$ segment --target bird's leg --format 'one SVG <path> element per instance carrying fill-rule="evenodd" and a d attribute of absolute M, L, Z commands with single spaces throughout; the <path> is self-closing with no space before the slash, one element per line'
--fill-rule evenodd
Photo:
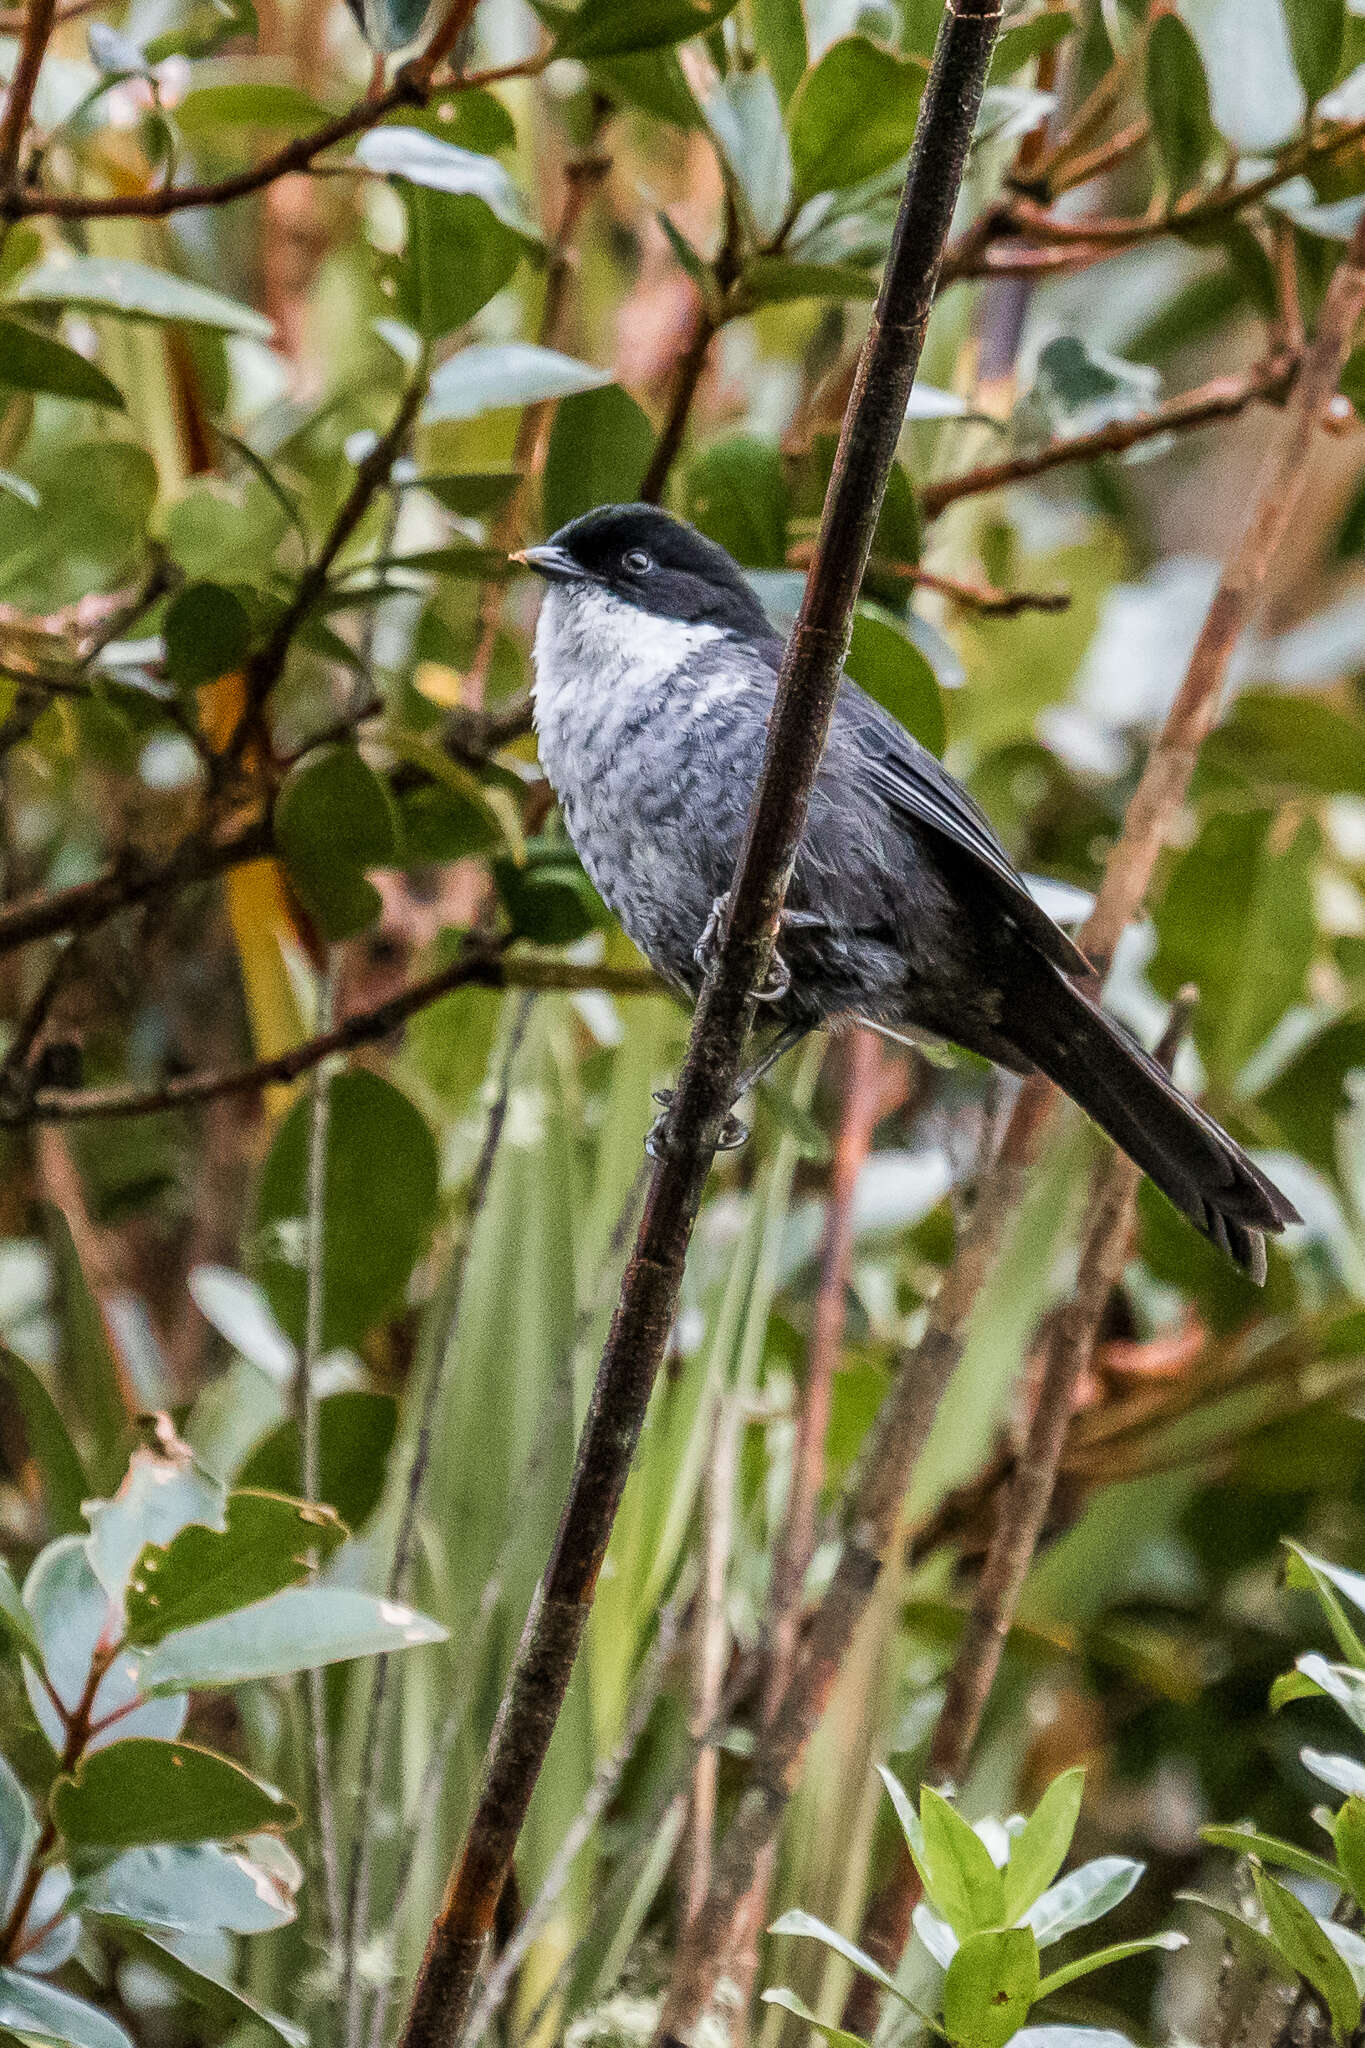
<path fill-rule="evenodd" d="M 714 900 L 711 911 L 693 953 L 694 964 L 704 976 L 713 965 L 730 899 L 730 892 L 726 891 Z M 764 985 L 756 992 L 754 1001 L 767 1005 L 778 1003 L 790 992 L 791 972 L 779 948 L 774 948 Z M 783 909 L 779 928 L 786 929 L 819 925 L 824 921 L 814 913 Z"/>
<path fill-rule="evenodd" d="M 738 1077 L 731 1105 L 740 1101 L 779 1060 L 808 1034 L 810 1026 L 802 1024 L 784 1027 L 763 1053 Z M 649 1157 L 656 1159 L 661 1157 L 666 1143 L 668 1121 L 675 1097 L 672 1089 L 661 1089 L 654 1094 L 653 1100 L 661 1106 L 662 1114 L 657 1118 L 646 1139 L 645 1148 Z M 750 1131 L 733 1113 L 733 1107 L 725 1119 L 716 1145 L 719 1152 L 737 1149 L 747 1141 Z"/>

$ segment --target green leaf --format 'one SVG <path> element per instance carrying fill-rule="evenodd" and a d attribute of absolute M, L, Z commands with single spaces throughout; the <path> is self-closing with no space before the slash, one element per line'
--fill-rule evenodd
<path fill-rule="evenodd" d="M 848 300 L 875 298 L 878 281 L 869 271 L 850 264 L 824 264 L 789 261 L 781 257 L 760 257 L 751 262 L 744 271 L 743 284 L 746 295 L 757 305 L 812 299 Z"/>
<path fill-rule="evenodd" d="M 53 336 L 14 321 L 0 320 L 0 387 L 80 401 L 122 410 L 125 401 L 117 386 L 85 356 Z"/>
<path fill-rule="evenodd" d="M 1187 1945 L 1188 1937 L 1179 1931 L 1167 1930 L 1148 1936 L 1109 1945 L 1060 1968 L 1047 1976 L 1039 1985 L 1036 1996 L 1039 2000 L 1094 1972 L 1140 1955 L 1153 1952 L 1174 1952 Z"/>
<path fill-rule="evenodd" d="M 23 274 L 8 291 L 10 303 L 71 306 L 130 319 L 183 324 L 269 340 L 273 329 L 268 318 L 222 294 L 129 258 L 51 256 Z"/>
<path fill-rule="evenodd" d="M 845 663 L 847 673 L 885 710 L 935 756 L 942 753 L 947 735 L 938 681 L 928 660 L 897 622 L 860 606 L 856 614 Z"/>
<path fill-rule="evenodd" d="M 1349 1619 L 1337 1596 L 1338 1592 L 1344 1593 L 1360 1611 L 1365 1611 L 1365 1578 L 1329 1564 L 1315 1557 L 1293 1542 L 1287 1541 L 1286 1546 L 1290 1553 L 1286 1570 L 1286 1584 L 1313 1590 L 1326 1615 L 1342 1655 L 1359 1669 L 1365 1669 L 1365 1644 Z"/>
<path fill-rule="evenodd" d="M 790 2013 L 820 2034 L 836 2048 L 867 2048 L 860 2037 L 820 2020 L 796 1993 L 786 1988 L 765 1989 L 760 1995 L 763 2002 L 780 2008 Z"/>
<path fill-rule="evenodd" d="M 197 582 L 180 591 L 168 606 L 163 626 L 166 671 L 171 680 L 186 688 L 210 683 L 243 666 L 250 642 L 250 623 L 245 608 L 232 591 L 212 582 Z"/>
<path fill-rule="evenodd" d="M 331 1084 L 325 1199 L 327 1229 L 323 1270 L 324 1348 L 356 1343 L 399 1300 L 436 1217 L 439 1170 L 437 1150 L 427 1122 L 404 1094 L 374 1073 L 357 1068 L 337 1076 Z M 305 1260 L 308 1105 L 300 1100 L 281 1123 L 263 1173 L 256 1213 L 258 1274 L 281 1324 L 297 1343 L 302 1333 L 306 1290 Z"/>
<path fill-rule="evenodd" d="M 1258 1098 L 1258 1104 L 1290 1146 L 1330 1179 L 1338 1173 L 1338 1127 L 1347 1106 L 1347 1076 L 1365 1066 L 1365 1010 L 1356 1009 L 1337 1018 L 1305 1043 Z"/>
<path fill-rule="evenodd" d="M 1233 1942 L 1262 1968 L 1271 1967 L 1279 1974 L 1285 1971 L 1285 1962 L 1277 1946 L 1261 1928 L 1252 1924 L 1231 1906 L 1194 1891 L 1177 1891 L 1174 1896 L 1179 1901 L 1193 1903 L 1216 1919 Z"/>
<path fill-rule="evenodd" d="M 7 1920 L 17 1892 L 28 1870 L 39 1835 L 37 1816 L 26 1791 L 4 1758 L 0 1754 L 0 1925 Z"/>
<path fill-rule="evenodd" d="M 1321 1927 L 1299 1899 L 1258 1867 L 1253 1872 L 1254 1885 L 1269 1923 L 1271 1935 L 1285 1960 L 1321 1996 L 1329 2011 L 1334 2030 L 1343 2038 L 1349 2036 L 1360 2020 L 1362 2001 L 1349 1969 Z"/>
<path fill-rule="evenodd" d="M 170 1635 L 141 1661 L 141 1683 L 148 1694 L 233 1685 L 446 1640 L 445 1628 L 399 1603 L 343 1587 L 309 1586 L 285 1590 L 270 1599 Z"/>
<path fill-rule="evenodd" d="M 1263 1834 L 1250 1825 L 1219 1826 L 1211 1825 L 1200 1828 L 1200 1838 L 1212 1845 L 1257 1858 L 1262 1862 L 1290 1869 L 1296 1873 L 1340 1888 L 1340 1875 L 1329 1861 L 1292 1843 Z"/>
<path fill-rule="evenodd" d="M 71 1535 L 58 1538 L 43 1550 L 31 1568 L 24 1586 L 24 1602 L 39 1640 L 47 1682 L 66 1710 L 73 1711 L 84 1695 L 95 1649 L 118 1638 L 122 1613 L 95 1576 L 84 1539 Z M 115 1657 L 97 1686 L 92 1707 L 93 1748 L 130 1734 L 170 1737 L 180 1733 L 187 1702 L 174 1698 L 140 1703 L 137 1660 L 125 1650 Z M 46 1688 L 26 1665 L 24 1669 L 25 1688 L 34 1716 L 55 1753 L 62 1754 L 68 1731 Z"/>
<path fill-rule="evenodd" d="M 147 1545 L 134 1565 L 126 1602 L 129 1640 L 141 1647 L 154 1646 L 172 1632 L 258 1602 L 289 1586 L 307 1583 L 318 1567 L 345 1541 L 348 1531 L 331 1508 L 275 1494 L 243 1490 L 228 1495 L 225 1526 L 221 1530 L 192 1526 L 182 1530 L 167 1546 Z"/>
<path fill-rule="evenodd" d="M 727 549 L 740 563 L 754 568 L 780 568 L 785 560 L 789 495 L 778 448 L 749 436 L 734 436 L 714 444 L 689 465 L 684 485 L 685 515 L 709 537 Z"/>
<path fill-rule="evenodd" d="M 920 1817 L 924 1838 L 924 1856 L 927 1886 L 932 1904 L 962 1941 L 974 1931 L 999 1927 L 1003 1917 L 1003 1878 L 984 1843 L 953 1805 L 928 1785 L 921 1793 Z"/>
<path fill-rule="evenodd" d="M 1310 1746 L 1300 1749 L 1300 1760 L 1308 1771 L 1333 1789 L 1348 1796 L 1365 1796 L 1365 1765 L 1353 1757 L 1322 1752 Z"/>
<path fill-rule="evenodd" d="M 540 240 L 523 197 L 499 159 L 460 147 L 421 128 L 386 123 L 360 136 L 355 149 L 355 161 L 371 173 L 393 177 L 439 192 L 479 199 L 502 224 L 525 238 Z"/>
<path fill-rule="evenodd" d="M 494 516 L 509 503 L 522 481 L 520 474 L 509 469 L 417 476 L 408 487 L 428 492 L 452 515 L 462 518 L 486 518 Z"/>
<path fill-rule="evenodd" d="M 733 10 L 737 0 L 585 0 L 583 5 L 559 18 L 554 54 L 586 60 L 614 57 L 678 43 L 716 27 Z"/>
<path fill-rule="evenodd" d="M 70 2048 L 134 2048 L 124 2029 L 90 2004 L 29 1973 L 0 1966 L 0 2027 L 29 2043 L 37 2042 L 70 2044 Z"/>
<path fill-rule="evenodd" d="M 120 1604 L 134 1565 L 145 1544 L 166 1544 L 190 1523 L 202 1523 L 219 1530 L 223 1525 L 225 1491 L 217 1480 L 197 1466 L 189 1447 L 176 1437 L 168 1419 L 161 1417 L 154 1439 L 137 1446 L 115 1498 L 86 1504 L 86 1515 L 91 1531 L 86 1547 L 92 1570 L 112 1601 Z"/>
<path fill-rule="evenodd" d="M 1046 6 L 1025 19 L 1016 21 L 1002 30 L 993 53 L 990 76 L 993 82 L 1004 80 L 1064 40 L 1075 29 L 1076 21 L 1071 9 Z"/>
<path fill-rule="evenodd" d="M 1346 27 L 1346 0 L 1283 0 L 1294 64 L 1310 104 L 1314 104 L 1332 87 L 1341 61 Z"/>
<path fill-rule="evenodd" d="M 46 612 L 114 588 L 137 574 L 144 559 L 148 525 L 157 494 L 157 470 L 146 449 L 121 441 L 55 442 L 43 441 L 27 467 L 26 481 L 36 490 L 40 508 L 8 496 L 0 502 L 0 595 L 25 608 Z"/>
<path fill-rule="evenodd" d="M 801 0 L 750 0 L 756 44 L 784 104 L 789 102 L 807 67 L 808 59 L 806 28 Z"/>
<path fill-rule="evenodd" d="M 335 940 L 355 935 L 372 924 L 382 906 L 378 892 L 365 876 L 366 867 L 393 865 L 399 854 L 398 813 L 386 783 L 363 759 L 355 746 L 340 744 L 315 750 L 291 770 L 282 785 L 274 813 L 275 840 L 302 901 L 326 937 Z"/>
<path fill-rule="evenodd" d="M 408 223 L 407 249 L 397 268 L 398 312 L 431 343 L 461 328 L 509 283 L 527 250 L 524 235 L 505 226 L 481 198 L 408 183 L 403 194 Z"/>
<path fill-rule="evenodd" d="M 835 41 L 797 87 L 789 111 L 790 143 L 797 195 L 805 199 L 823 191 L 850 188 L 899 161 L 910 148 L 926 75 L 922 67 L 859 35 Z"/>
<path fill-rule="evenodd" d="M 919 1814 L 907 1789 L 888 1767 L 878 1764 L 878 1773 L 891 1800 L 907 1847 L 920 1872 L 923 1882 L 924 1836 Z"/>
<path fill-rule="evenodd" d="M 815 1939 L 851 1964 L 897 1998 L 899 2002 L 914 2009 L 913 2003 L 884 1968 L 856 1944 L 814 1916 L 800 1909 L 791 1909 L 781 1915 L 768 1931 L 775 1935 L 791 1935 Z"/>
<path fill-rule="evenodd" d="M 1322 835 L 1314 819 L 1279 821 L 1273 812 L 1262 810 L 1215 813 L 1173 870 L 1156 914 L 1160 943 L 1150 971 L 1158 991 L 1169 998 L 1185 983 L 1195 983 L 1202 997 L 1192 1026 L 1198 1048 L 1216 1077 L 1230 1080 L 1302 993 L 1317 943 L 1312 891 Z"/>
<path fill-rule="evenodd" d="M 1143 1874 L 1144 1865 L 1131 1859 L 1113 1856 L 1091 1860 L 1049 1887 L 1027 1910 L 1024 1921 L 1033 1928 L 1041 1948 L 1108 1914 L 1129 1895 Z"/>
<path fill-rule="evenodd" d="M 635 501 L 656 440 L 650 421 L 638 404 L 616 385 L 609 385 L 566 397 L 558 406 L 550 433 L 542 489 L 544 525 L 552 532 L 579 514 L 603 504 Z"/>
<path fill-rule="evenodd" d="M 53 1817 L 66 1840 L 82 1848 L 121 1848 L 139 1844 L 233 1839 L 265 1828 L 290 1828 L 299 1820 L 295 1807 L 280 1793 L 216 1752 L 183 1742 L 133 1738 L 118 1741 L 84 1758 L 73 1775 L 59 1778 L 52 1795 Z"/>
<path fill-rule="evenodd" d="M 948 1967 L 943 1988 L 943 2018 L 948 2037 L 961 2048 L 1001 2048 L 1023 2023 L 1039 1992 L 1039 1963 L 1036 1939 L 1028 1928 L 1003 1928 L 969 1934 L 961 1943 Z"/>
<path fill-rule="evenodd" d="M 476 345 L 462 350 L 443 363 L 433 375 L 422 419 L 425 424 L 469 420 L 488 412 L 567 396 L 614 382 L 612 373 L 574 360 L 555 351 L 524 342 Z"/>
<path fill-rule="evenodd" d="M 362 1527 L 381 1499 L 388 1457 L 397 1429 L 397 1404 L 391 1396 L 357 1389 L 326 1396 L 318 1403 L 319 1493 L 351 1530 Z M 246 1488 L 288 1493 L 301 1484 L 301 1465 L 297 1423 L 291 1419 L 281 1424 L 259 1443 L 241 1469 L 238 1482 Z"/>
<path fill-rule="evenodd" d="M 1333 1840 L 1340 1869 L 1358 1903 L 1365 1901 L 1365 1798 L 1358 1794 L 1351 1794 L 1337 1813 L 1333 1827 Z"/>
<path fill-rule="evenodd" d="M 494 878 L 500 899 L 518 935 L 539 946 L 569 945 L 610 923 L 609 916 L 576 856 L 566 847 L 523 866 L 510 858 L 494 862 Z"/>
<path fill-rule="evenodd" d="M 1148 30 L 1145 55 L 1145 83 L 1147 103 L 1154 135 L 1171 195 L 1176 198 L 1198 183 L 1216 140 L 1203 61 L 1191 32 L 1174 12 L 1155 15 Z"/>
<path fill-rule="evenodd" d="M 1079 1815 L 1085 1780 L 1085 1768 L 1077 1766 L 1062 1773 L 1050 1783 L 1023 1829 L 1011 1839 L 1009 1859 L 1004 1872 L 1004 1918 L 1012 1923 L 1037 1900 L 1055 1878 L 1069 1850 Z"/>
<path fill-rule="evenodd" d="M 82 1505 L 93 1489 L 59 1411 L 41 1378 L 25 1360 L 0 1343 L 0 1375 L 17 1409 L 27 1453 L 42 1480 L 47 1515 L 51 1526 L 63 1534 L 85 1530 Z"/>
<path fill-rule="evenodd" d="M 286 138 L 308 134 L 338 112 L 284 77 L 264 75 L 259 69 L 242 76 L 242 58 L 229 58 L 195 65 L 191 86 L 174 110 L 177 126 L 186 136 L 221 145 L 226 131 L 245 129 L 270 132 Z"/>
<path fill-rule="evenodd" d="M 214 1841 L 129 1848 L 82 1880 L 79 1903 L 83 1912 L 136 1922 L 149 1927 L 185 1932 L 208 1927 L 246 1936 L 286 1925 L 295 1918 L 293 1891 L 245 1849 L 228 1849 Z"/>
<path fill-rule="evenodd" d="M 772 81 L 764 71 L 735 72 L 715 82 L 702 103 L 705 119 L 751 225 L 754 238 L 762 245 L 774 241 L 786 222 L 792 198 L 792 167 L 780 100 Z"/>
<path fill-rule="evenodd" d="M 1305 99 L 1295 71 L 1285 13 L 1279 0 L 1199 0 L 1199 6 L 1185 9 L 1208 75 L 1213 116 L 1220 133 L 1238 150 L 1253 154 L 1275 149 L 1301 128 Z"/>
<path fill-rule="evenodd" d="M 290 2048 L 310 2048 L 307 2031 L 262 2005 L 241 1990 L 178 1952 L 173 1943 L 176 1937 L 162 1938 L 140 1932 L 125 1937 L 130 1951 L 154 1966 L 196 2005 L 210 2012 L 220 2022 L 232 2026 L 266 2027 Z"/>
<path fill-rule="evenodd" d="M 12 1641 L 37 1663 L 41 1664 L 41 1654 L 36 1635 L 7 1564 L 0 1558 L 0 1630 L 9 1635 Z"/>

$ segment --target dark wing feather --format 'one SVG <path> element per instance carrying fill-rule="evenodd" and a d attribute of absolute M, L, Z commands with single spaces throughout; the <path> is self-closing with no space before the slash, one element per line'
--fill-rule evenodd
<path fill-rule="evenodd" d="M 936 758 L 852 681 L 845 679 L 836 705 L 835 724 L 854 745 L 861 761 L 866 785 L 899 817 L 937 835 L 970 860 L 999 903 L 1048 959 L 1072 976 L 1094 974 L 1085 956 L 1037 903 L 1001 845 L 983 812 Z"/>

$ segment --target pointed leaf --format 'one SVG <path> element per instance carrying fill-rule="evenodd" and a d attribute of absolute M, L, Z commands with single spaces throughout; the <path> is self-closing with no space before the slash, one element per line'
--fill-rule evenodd
<path fill-rule="evenodd" d="M 1333 84 L 1341 59 L 1346 26 L 1346 0 L 1283 0 L 1295 68 L 1311 106 L 1321 99 Z"/>
<path fill-rule="evenodd" d="M 762 2001 L 787 2011 L 820 2034 L 836 2048 L 867 2048 L 861 2037 L 824 2022 L 818 2018 L 795 1992 L 785 1988 L 765 1989 L 761 1994 Z"/>
<path fill-rule="evenodd" d="M 0 1967 L 0 2027 L 28 2041 L 70 2044 L 70 2048 L 134 2048 L 125 2030 L 92 2005 L 28 1973 Z"/>
<path fill-rule="evenodd" d="M 1193 1891 L 1179 1891 L 1174 1895 L 1177 1900 L 1194 1904 L 1217 1919 L 1230 1939 L 1261 1968 L 1270 1967 L 1280 1974 L 1286 1971 L 1285 1960 L 1277 1946 L 1260 1926 L 1254 1925 L 1226 1903 Z"/>
<path fill-rule="evenodd" d="M 6 1922 L 17 1891 L 27 1870 L 38 1836 L 38 1823 L 31 1800 L 4 1758 L 0 1755 L 0 1926 Z"/>
<path fill-rule="evenodd" d="M 1353 1793 L 1339 1810 L 1333 1826 L 1333 1838 L 1339 1865 L 1358 1903 L 1365 1899 L 1365 1798 Z"/>
<path fill-rule="evenodd" d="M 1330 1787 L 1346 1795 L 1365 1795 L 1365 1765 L 1354 1758 L 1343 1755 L 1324 1753 L 1307 1746 L 1300 1750 L 1300 1759 L 1306 1769 Z"/>
<path fill-rule="evenodd" d="M 5 1634 L 37 1663 L 41 1665 L 41 1650 L 29 1616 L 23 1605 L 17 1588 L 7 1565 L 0 1558 L 0 1632 Z"/>
<path fill-rule="evenodd" d="M 907 1789 L 887 1766 L 878 1765 L 878 1773 L 891 1800 L 903 1833 L 906 1844 L 923 1877 L 924 1838 L 919 1814 Z"/>
<path fill-rule="evenodd" d="M 296 1916 L 292 1890 L 245 1849 L 227 1849 L 214 1841 L 130 1848 L 84 1880 L 79 1901 L 84 1912 L 137 1922 L 151 1927 L 185 1932 L 209 1927 L 247 1936 L 288 1924 Z"/>
<path fill-rule="evenodd" d="M 146 1656 L 141 1669 L 141 1683 L 148 1694 L 229 1685 L 446 1640 L 445 1628 L 401 1604 L 345 1588 L 327 1586 L 289 1589 L 268 1600 L 170 1635 Z"/>
<path fill-rule="evenodd" d="M 228 1840 L 263 1829 L 292 1827 L 298 1820 L 297 1810 L 282 1794 L 219 1754 L 193 1744 L 140 1738 L 123 1739 L 85 1758 L 73 1775 L 59 1778 L 52 1796 L 52 1814 L 66 1839 L 79 1846 L 112 1848 L 151 1843 Z"/>
<path fill-rule="evenodd" d="M 1334 1866 L 1325 1859 L 1292 1843 L 1262 1834 L 1252 1826 L 1213 1826 L 1200 1828 L 1201 1838 L 1213 1846 L 1231 1849 L 1235 1853 L 1253 1856 L 1265 1863 L 1289 1869 L 1298 1874 L 1339 1887 L 1340 1877 Z"/>
<path fill-rule="evenodd" d="M 1290 1586 L 1311 1588 L 1319 1599 L 1344 1657 L 1358 1668 L 1365 1668 L 1365 1642 L 1342 1609 L 1338 1594 L 1343 1595 L 1359 1613 L 1365 1613 L 1365 1577 L 1320 1559 L 1293 1542 L 1286 1542 L 1290 1554 L 1285 1579 Z"/>
<path fill-rule="evenodd" d="M 1172 197 L 1178 197 L 1197 183 L 1216 140 L 1204 67 L 1194 36 L 1174 12 L 1162 12 L 1152 20 L 1147 34 L 1145 86 L 1153 133 Z"/>
<path fill-rule="evenodd" d="M 1350 1971 L 1309 1910 L 1295 1895 L 1259 1868 L 1252 1872 L 1256 1891 L 1269 1922 L 1271 1935 L 1285 1960 L 1317 1991 L 1327 2005 L 1335 2031 L 1348 2037 L 1360 2020 L 1362 2001 Z"/>
<path fill-rule="evenodd" d="M 1041 1948 L 1104 1916 L 1129 1895 L 1143 1874 L 1144 1865 L 1131 1859 L 1113 1856 L 1096 1859 L 1067 1874 L 1038 1898 L 1024 1915 L 1025 1923 L 1033 1928 Z"/>
<path fill-rule="evenodd" d="M 937 1792 L 926 1786 L 922 1792 L 920 1818 L 924 1836 L 924 1856 L 930 1900 L 961 1939 L 977 1930 L 1001 1926 L 1004 1910 L 1003 1879 L 983 1842 L 957 1810 Z"/>
<path fill-rule="evenodd" d="M 6 1385 L 18 1410 L 28 1454 L 41 1477 L 50 1524 L 58 1533 L 84 1532 L 85 1526 L 81 1506 L 92 1490 L 80 1458 L 73 1445 L 67 1427 L 42 1379 L 24 1359 L 4 1345 L 0 1345 L 0 1378 Z"/>
<path fill-rule="evenodd" d="M 501 344 L 479 344 L 460 351 L 443 363 L 433 375 L 422 419 L 426 424 L 473 419 L 491 411 L 559 398 L 614 382 L 612 374 L 531 343 L 512 342 Z"/>
<path fill-rule="evenodd" d="M 272 323 L 260 313 L 224 295 L 136 261 L 123 258 L 51 256 L 22 274 L 7 294 L 12 303 L 65 305 L 137 320 L 180 323 L 269 340 Z"/>
<path fill-rule="evenodd" d="M 1023 2023 L 1039 1992 L 1038 1944 L 1028 1928 L 1009 1928 L 977 1932 L 964 1939 L 949 1965 L 943 1988 L 943 2019 L 949 2038 L 961 2048 L 1001 2048 Z"/>
<path fill-rule="evenodd" d="M 1052 1972 L 1038 1985 L 1037 1998 L 1041 1999 L 1094 1972 L 1142 1954 L 1159 1951 L 1174 1952 L 1187 1945 L 1188 1936 L 1172 1929 L 1148 1936 L 1106 1946 Z"/>
<path fill-rule="evenodd" d="M 1283 1675 L 1272 1690 L 1272 1705 L 1278 1706 L 1288 1699 L 1302 1697 L 1312 1692 L 1324 1693 L 1338 1705 L 1356 1727 L 1365 1733 L 1365 1673 L 1350 1666 L 1331 1664 L 1317 1653 L 1310 1653 L 1296 1660 L 1296 1672 Z"/>
<path fill-rule="evenodd" d="M 171 1980 L 193 2002 L 225 2023 L 264 2026 L 286 2044 L 286 2048 L 310 2048 L 306 2030 L 258 2003 L 246 1993 L 183 1956 L 172 1943 L 181 1937 L 159 1937 L 139 1931 L 126 1939 L 129 1949 Z"/>
<path fill-rule="evenodd" d="M 1004 1916 L 1011 1924 L 1038 1899 L 1057 1874 L 1069 1850 L 1078 1820 L 1085 1779 L 1084 1768 L 1076 1766 L 1053 1779 L 1021 1832 L 1012 1838 L 1008 1863 L 1004 1873 Z"/>
<path fill-rule="evenodd" d="M 791 1909 L 780 1916 L 768 1930 L 775 1935 L 789 1935 L 813 1938 L 843 1958 L 906 2005 L 911 2003 L 886 1970 L 867 1953 L 846 1937 L 814 1916 L 800 1909 Z"/>
<path fill-rule="evenodd" d="M 124 396 L 113 382 L 85 356 L 50 334 L 14 321 L 0 320 L 0 387 L 91 403 L 120 410 L 124 409 Z"/>

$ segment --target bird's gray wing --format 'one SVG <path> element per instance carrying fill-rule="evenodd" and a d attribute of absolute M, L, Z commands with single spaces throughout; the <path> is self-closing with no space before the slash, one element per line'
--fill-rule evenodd
<path fill-rule="evenodd" d="M 937 759 L 852 681 L 845 679 L 836 702 L 834 736 L 856 753 L 863 785 L 877 795 L 896 816 L 929 831 L 970 862 L 1000 905 L 1048 958 L 1069 974 L 1093 974 L 1089 961 L 1033 898 L 980 808 Z"/>

